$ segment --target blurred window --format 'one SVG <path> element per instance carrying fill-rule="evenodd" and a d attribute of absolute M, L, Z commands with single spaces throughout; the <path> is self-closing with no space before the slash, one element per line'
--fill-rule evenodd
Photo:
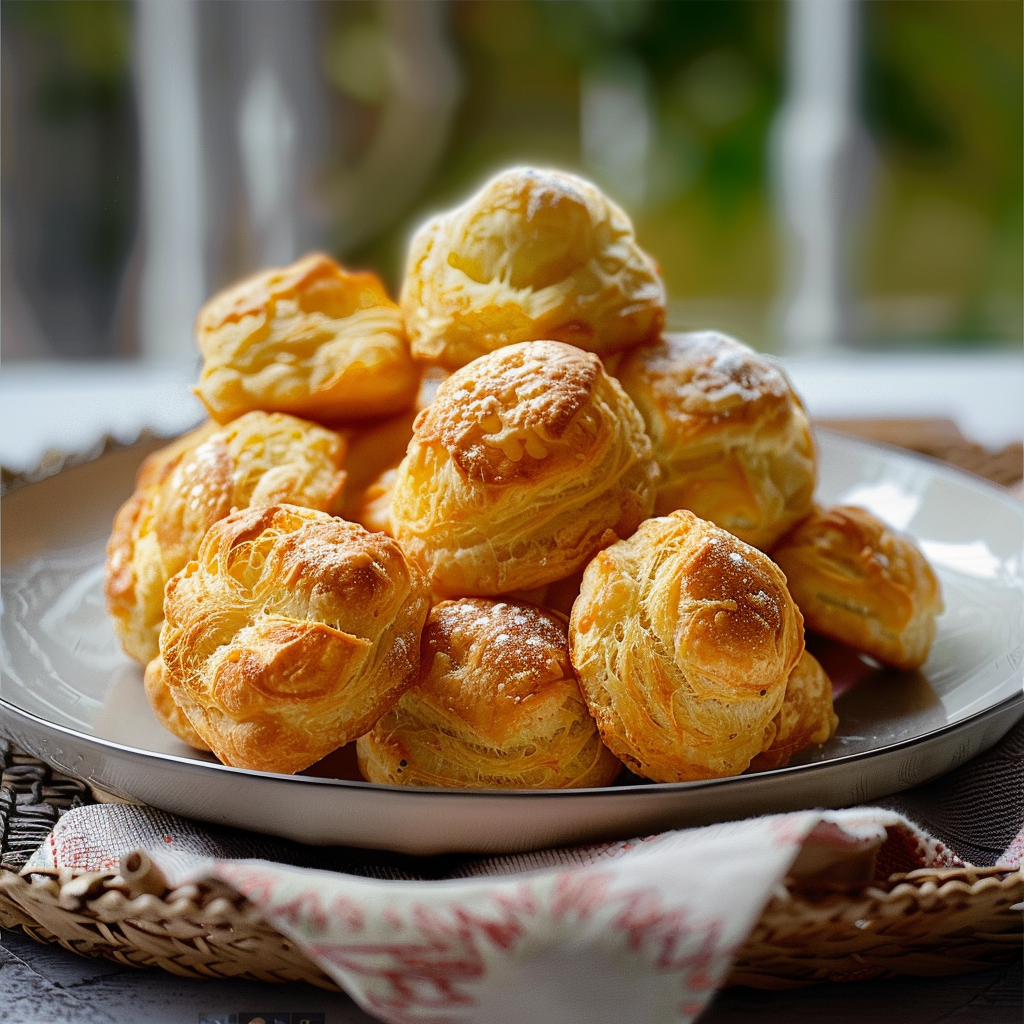
<path fill-rule="evenodd" d="M 100 357 L 124 354 L 132 350 L 132 272 L 130 256 L 138 221 L 138 143 L 131 75 L 132 6 L 107 0 L 5 0 L 0 6 L 0 58 L 2 109 L 0 116 L 0 198 L 3 229 L 0 239 L 0 272 L 3 358 Z"/>
<path fill-rule="evenodd" d="M 145 253 L 160 245 L 159 220 L 145 210 L 145 158 L 152 100 L 139 83 L 186 90 L 182 75 L 195 77 L 202 239 L 194 270 L 206 293 L 263 264 L 288 260 L 310 246 L 324 246 L 349 265 L 376 268 L 397 291 L 408 235 L 425 215 L 461 200 L 497 170 L 515 162 L 555 165 L 592 177 L 633 215 L 641 242 L 660 261 L 670 298 L 670 327 L 721 327 L 763 348 L 777 347 L 786 250 L 772 179 L 771 139 L 787 91 L 787 4 L 781 0 L 347 0 L 277 0 L 194 3 L 195 67 L 168 71 L 140 59 L 140 7 L 125 0 L 2 0 L 2 358 L 112 357 L 147 351 L 139 336 L 150 287 L 171 287 Z M 849 272 L 852 341 L 864 346 L 1020 345 L 1022 330 L 1022 6 L 1018 0 L 875 0 L 859 4 L 855 62 L 861 132 L 850 168 L 850 230 L 841 243 Z M 187 357 L 194 300 L 178 299 L 171 339 Z"/>

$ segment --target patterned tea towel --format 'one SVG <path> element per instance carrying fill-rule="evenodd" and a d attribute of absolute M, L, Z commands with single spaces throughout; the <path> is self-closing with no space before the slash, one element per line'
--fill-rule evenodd
<path fill-rule="evenodd" d="M 144 848 L 172 884 L 216 878 L 245 895 L 282 934 L 292 939 L 368 1013 L 393 1024 L 520 1024 L 528 1020 L 620 1024 L 624 1021 L 683 1022 L 695 1020 L 725 979 L 733 959 L 775 888 L 787 877 L 854 883 L 886 878 L 893 872 L 963 863 L 945 844 L 894 811 L 881 808 L 799 812 L 667 833 L 631 841 L 490 858 L 449 856 L 428 859 L 344 848 L 320 849 L 198 823 L 144 807 L 96 804 L 67 811 L 25 869 L 111 870 L 127 852 Z M 1020 835 L 1003 856 L 1020 865 Z"/>

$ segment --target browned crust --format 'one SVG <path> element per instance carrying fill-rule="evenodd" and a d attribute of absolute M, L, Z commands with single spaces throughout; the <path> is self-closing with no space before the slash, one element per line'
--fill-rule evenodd
<path fill-rule="evenodd" d="M 781 708 L 770 724 L 766 737 L 769 741 L 765 749 L 751 760 L 750 769 L 756 771 L 773 769 L 786 766 L 794 755 L 811 746 L 824 743 L 832 736 L 838 725 L 838 718 L 833 707 L 831 682 L 819 662 L 806 649 L 787 681 L 785 695 Z"/>
<path fill-rule="evenodd" d="M 853 506 L 818 507 L 774 546 L 771 555 L 787 575 L 788 585 L 810 628 L 852 646 L 904 671 L 920 667 L 927 658 L 935 633 L 936 617 L 944 609 L 939 581 L 922 553 L 909 538 L 890 528 L 883 520 L 864 509 Z"/>
<path fill-rule="evenodd" d="M 656 516 L 684 507 L 728 530 L 765 551 L 787 530 L 810 511 L 816 480 L 816 455 L 807 415 L 781 370 L 767 358 L 732 338 L 713 331 L 664 336 L 658 343 L 625 353 L 616 374 L 642 415 L 662 473 L 655 505 Z"/>
<path fill-rule="evenodd" d="M 193 557 L 207 529 L 234 508 L 282 501 L 335 512 L 340 501 L 346 475 L 342 467 L 347 446 L 340 434 L 288 415 L 251 412 L 224 427 L 203 428 L 158 453 L 140 468 L 138 489 L 117 514 L 107 551 L 105 594 L 108 608 L 125 652 L 145 664 L 157 655 L 165 583 Z"/>
<path fill-rule="evenodd" d="M 604 372 L 596 356 L 558 342 L 540 341 L 502 348 L 457 371 L 439 387 L 435 401 L 417 417 L 407 454 L 399 468 L 392 495 L 391 522 L 395 535 L 428 573 L 437 592 L 448 597 L 493 595 L 534 588 L 578 572 L 599 548 L 619 537 L 628 536 L 651 511 L 657 470 L 640 416 L 618 384 Z"/>
<path fill-rule="evenodd" d="M 621 771 L 621 765 L 601 742 L 580 690 L 568 653 L 566 619 L 523 602 L 463 599 L 443 602 L 432 609 L 422 639 L 421 679 L 358 745 L 361 767 L 368 780 L 393 784 L 487 788 L 573 788 L 608 785 Z"/>
<path fill-rule="evenodd" d="M 547 338 L 586 348 L 604 356 L 658 337 L 665 323 L 665 295 L 657 264 L 638 246 L 629 217 L 590 183 L 565 172 L 524 167 L 502 172 L 463 205 L 429 220 L 412 239 L 400 301 L 415 357 L 453 370 L 501 346 Z"/>
<path fill-rule="evenodd" d="M 429 605 L 425 582 L 392 539 L 314 510 L 284 504 L 239 510 L 210 527 L 195 559 L 167 583 L 160 647 L 171 695 L 200 736 L 225 764 L 291 774 L 366 732 L 417 678 L 420 636 Z"/>
<path fill-rule="evenodd" d="M 588 566 L 570 621 L 570 652 L 585 695 L 607 746 L 637 773 L 657 781 L 682 781 L 739 774 L 763 748 L 767 728 L 782 704 L 788 678 L 803 651 L 802 619 L 779 569 L 763 553 L 684 510 L 643 523 L 634 536 L 601 552 Z"/>
<path fill-rule="evenodd" d="M 420 385 L 420 370 L 412 361 L 400 311 L 374 272 L 350 272 L 322 253 L 313 253 L 289 266 L 262 271 L 218 293 L 204 305 L 196 321 L 196 338 L 205 363 L 194 390 L 215 420 L 224 423 L 250 410 L 279 411 L 331 424 L 397 414 L 412 407 Z"/>

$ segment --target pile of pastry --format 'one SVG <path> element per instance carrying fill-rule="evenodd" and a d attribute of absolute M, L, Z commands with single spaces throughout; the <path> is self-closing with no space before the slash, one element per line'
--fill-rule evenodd
<path fill-rule="evenodd" d="M 804 624 L 902 670 L 925 662 L 942 606 L 937 579 L 914 544 L 863 509 L 815 506 L 816 454 L 805 411 L 777 364 L 716 332 L 664 335 L 665 293 L 656 263 L 638 247 L 628 216 L 591 184 L 566 173 L 519 168 L 501 174 L 459 208 L 432 218 L 412 239 L 398 304 L 372 273 L 352 273 L 322 254 L 258 274 L 211 298 L 196 321 L 203 366 L 196 388 L 211 422 L 146 459 L 109 539 L 106 602 L 126 653 L 144 664 L 146 694 L 159 721 L 184 742 L 234 766 L 293 774 L 355 740 L 361 771 L 370 782 L 447 787 L 554 788 L 608 786 L 624 768 L 657 782 L 707 779 L 785 765 L 796 752 L 827 740 L 836 727 L 830 680 L 804 644 Z"/>

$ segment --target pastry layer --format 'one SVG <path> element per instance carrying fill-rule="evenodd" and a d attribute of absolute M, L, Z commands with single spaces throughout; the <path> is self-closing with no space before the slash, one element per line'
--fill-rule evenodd
<path fill-rule="evenodd" d="M 562 343 L 542 341 L 505 347 L 464 367 L 442 383 L 432 404 L 418 415 L 407 454 L 400 466 L 392 490 L 391 521 L 395 536 L 425 570 L 436 593 L 448 597 L 493 595 L 529 589 L 566 577 L 582 567 L 601 546 L 630 535 L 651 512 L 658 470 L 638 412 L 595 355 Z"/>
<path fill-rule="evenodd" d="M 430 603 L 424 580 L 393 539 L 318 511 L 284 504 L 242 509 L 212 525 L 193 560 L 167 583 L 160 647 L 169 693 L 200 737 L 226 765 L 286 773 L 297 772 L 367 731 L 418 677 L 420 636 Z"/>
<path fill-rule="evenodd" d="M 570 652 L 584 693 L 606 745 L 634 772 L 661 783 L 739 775 L 766 744 L 767 728 L 782 706 L 788 679 L 804 649 L 802 620 L 780 570 L 765 554 L 685 510 L 644 522 L 633 537 L 601 551 L 587 567 L 570 622 Z"/>
<path fill-rule="evenodd" d="M 786 530 L 810 512 L 816 480 L 816 458 L 807 415 L 781 370 L 764 356 L 725 335 L 708 331 L 666 336 L 656 344 L 631 351 L 624 356 L 615 373 L 643 416 L 662 473 L 655 504 L 656 516 L 684 508 L 736 534 L 739 538 L 766 551 Z"/>
<path fill-rule="evenodd" d="M 566 620 L 525 603 L 462 598 L 433 607 L 423 634 L 421 678 L 357 745 L 361 769 L 368 781 L 400 785 L 476 788 L 576 788 L 607 785 L 621 772 L 621 763 L 604 747 L 580 691 L 568 654 Z"/>
<path fill-rule="evenodd" d="M 379 278 L 371 272 L 349 272 L 325 255 L 316 252 L 287 267 L 262 271 L 237 283 L 211 298 L 201 309 L 196 324 L 197 341 L 204 363 L 195 391 L 215 420 L 224 423 L 250 410 L 279 411 L 330 424 L 396 414 L 412 407 L 419 386 L 420 370 L 412 361 L 400 309 L 387 295 Z"/>
<path fill-rule="evenodd" d="M 656 338 L 664 325 L 665 297 L 659 270 L 653 260 L 638 246 L 629 217 L 589 182 L 564 172 L 521 167 L 502 172 L 460 207 L 429 220 L 411 241 L 400 301 L 415 358 L 454 369 L 504 345 L 553 338 L 605 355 Z"/>

